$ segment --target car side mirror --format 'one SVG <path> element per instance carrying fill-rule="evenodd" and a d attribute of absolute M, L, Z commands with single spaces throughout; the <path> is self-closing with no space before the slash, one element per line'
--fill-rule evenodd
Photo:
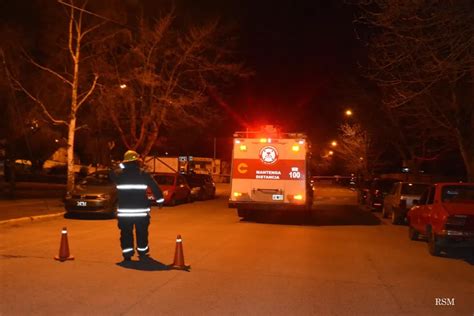
<path fill-rule="evenodd" d="M 412 204 L 418 206 L 416 205 L 420 205 L 420 201 L 416 199 L 414 200 L 413 200 Z"/>

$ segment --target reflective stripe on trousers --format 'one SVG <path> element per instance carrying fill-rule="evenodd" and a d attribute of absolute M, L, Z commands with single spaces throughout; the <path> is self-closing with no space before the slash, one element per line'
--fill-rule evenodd
<path fill-rule="evenodd" d="M 120 217 L 143 217 L 148 215 L 150 211 L 150 208 L 144 208 L 128 209 L 121 208 L 117 209 L 117 216 Z"/>
<path fill-rule="evenodd" d="M 133 252 L 133 248 L 126 248 L 122 250 L 122 253 L 126 254 L 125 253 Z"/>

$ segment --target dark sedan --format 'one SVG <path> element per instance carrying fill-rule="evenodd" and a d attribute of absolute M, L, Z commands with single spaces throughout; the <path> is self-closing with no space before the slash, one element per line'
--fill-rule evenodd
<path fill-rule="evenodd" d="M 117 197 L 116 186 L 110 179 L 108 171 L 101 171 L 99 172 L 93 173 L 86 177 L 77 184 L 73 190 L 73 191 L 66 194 L 64 201 L 67 214 L 106 214 L 113 218 L 116 214 L 117 208 Z"/>
<path fill-rule="evenodd" d="M 366 204 L 370 210 L 381 211 L 383 206 L 384 197 L 391 191 L 393 184 L 399 181 L 395 179 L 381 178 L 376 178 L 371 182 L 368 192 L 367 190 Z"/>
<path fill-rule="evenodd" d="M 193 199 L 198 200 L 202 200 L 211 199 L 215 198 L 216 187 L 214 181 L 210 175 L 202 174 L 183 174 L 191 188 L 191 192 Z"/>

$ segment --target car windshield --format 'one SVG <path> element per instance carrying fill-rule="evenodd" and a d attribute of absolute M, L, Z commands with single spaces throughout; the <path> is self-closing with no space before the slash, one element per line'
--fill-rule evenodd
<path fill-rule="evenodd" d="M 172 175 L 155 175 L 154 178 L 156 182 L 160 185 L 173 185 L 175 177 Z"/>
<path fill-rule="evenodd" d="M 403 183 L 402 188 L 401 194 L 406 195 L 421 195 L 429 186 L 428 184 L 412 183 Z"/>
<path fill-rule="evenodd" d="M 86 185 L 111 185 L 112 182 L 110 178 L 108 173 L 94 173 L 84 178 L 81 182 L 81 184 Z"/>
<path fill-rule="evenodd" d="M 206 178 L 195 175 L 186 175 L 185 177 L 189 185 L 194 186 L 200 186 L 204 184 L 205 183 L 205 179 Z"/>
<path fill-rule="evenodd" d="M 452 185 L 448 186 L 444 186 L 442 190 L 442 202 L 450 202 L 454 203 L 461 202 L 474 202 L 474 186 L 460 185 Z"/>

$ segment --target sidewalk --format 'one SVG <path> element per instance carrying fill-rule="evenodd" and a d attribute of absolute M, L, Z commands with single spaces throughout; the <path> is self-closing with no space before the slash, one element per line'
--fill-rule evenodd
<path fill-rule="evenodd" d="M 6 200 L 4 199 L 0 200 L 0 224 L 3 224 L 18 221 L 31 221 L 37 219 L 54 216 L 59 216 L 65 213 L 63 202 L 58 198 L 45 198 L 43 199 L 28 199 Z"/>

